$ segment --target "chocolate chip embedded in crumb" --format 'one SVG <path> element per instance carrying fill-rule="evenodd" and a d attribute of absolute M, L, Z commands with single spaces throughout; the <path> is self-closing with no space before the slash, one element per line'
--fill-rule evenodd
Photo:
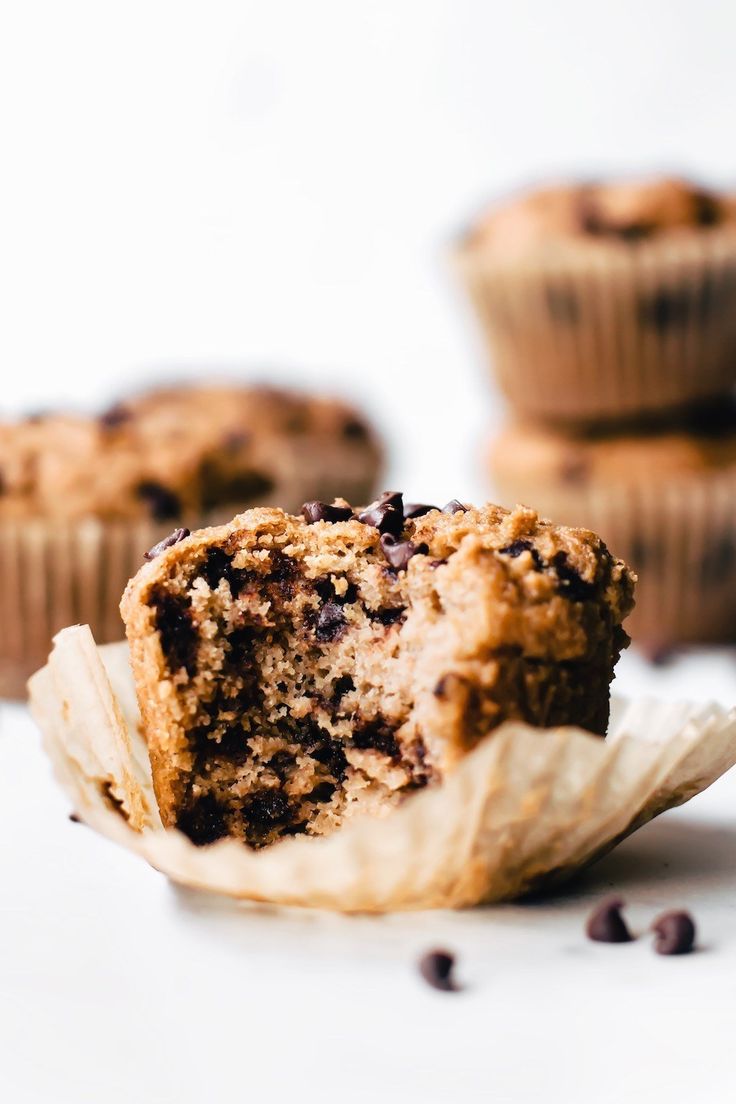
<path fill-rule="evenodd" d="M 300 510 L 308 525 L 321 521 L 333 523 L 349 520 L 354 516 L 351 508 L 332 505 L 318 501 L 311 501 L 303 504 Z"/>
<path fill-rule="evenodd" d="M 419 961 L 419 971 L 424 980 L 432 987 L 438 990 L 448 992 L 456 992 L 460 990 L 453 976 L 453 972 L 455 964 L 455 956 L 450 952 L 438 949 L 430 951 L 424 954 Z"/>
<path fill-rule="evenodd" d="M 690 915 L 684 911 L 672 911 L 659 916 L 651 926 L 655 934 L 654 950 L 660 955 L 674 955 L 690 953 L 694 948 L 696 930 L 695 925 Z"/>
<path fill-rule="evenodd" d="M 397 537 L 401 535 L 404 525 L 404 518 L 403 497 L 401 492 L 385 492 L 376 501 L 358 515 L 358 520 L 362 523 L 377 528 L 380 533 L 387 534 Z"/>
<path fill-rule="evenodd" d="M 106 411 L 99 416 L 98 423 L 105 429 L 114 429 L 129 421 L 133 416 L 131 410 L 122 403 L 116 403 Z"/>
<path fill-rule="evenodd" d="M 499 550 L 499 554 L 506 555 L 512 558 L 517 558 L 526 552 L 530 552 L 535 568 L 539 571 L 543 566 L 543 561 L 537 549 L 527 540 L 519 539 Z"/>
<path fill-rule="evenodd" d="M 583 602 L 592 598 L 595 593 L 595 585 L 583 579 L 576 569 L 569 565 L 567 554 L 564 550 L 559 550 L 553 558 L 553 564 L 560 583 L 560 593 L 570 600 Z"/>
<path fill-rule="evenodd" d="M 139 498 L 147 503 L 152 517 L 158 521 L 170 520 L 179 516 L 181 512 L 181 505 L 179 497 L 172 491 L 155 481 L 144 481 L 138 485 L 136 492 Z"/>
<path fill-rule="evenodd" d="M 586 924 L 586 933 L 589 939 L 600 942 L 611 943 L 619 943 L 630 942 L 633 938 L 622 916 L 620 911 L 624 903 L 620 897 L 614 896 L 605 899 L 590 915 Z"/>
<path fill-rule="evenodd" d="M 405 520 L 421 517 L 434 510 L 440 509 L 433 505 L 417 503 L 406 503 L 403 508 L 403 512 Z"/>
<path fill-rule="evenodd" d="M 397 570 L 404 570 L 413 556 L 418 554 L 427 555 L 430 549 L 424 542 L 416 544 L 410 540 L 398 541 L 391 534 L 385 533 L 380 538 L 381 548 L 389 564 Z"/>
<path fill-rule="evenodd" d="M 441 512 L 447 514 L 454 514 L 460 512 L 467 512 L 469 508 L 456 499 L 451 500 L 443 506 Z"/>
<path fill-rule="evenodd" d="M 144 559 L 151 562 L 165 551 L 190 535 L 190 530 L 184 527 L 181 527 L 176 529 L 165 538 L 144 553 Z"/>

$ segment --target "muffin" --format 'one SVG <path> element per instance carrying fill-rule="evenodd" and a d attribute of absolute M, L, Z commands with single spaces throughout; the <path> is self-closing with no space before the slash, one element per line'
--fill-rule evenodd
<path fill-rule="evenodd" d="M 258 849 L 291 835 L 326 835 L 357 813 L 381 815 L 414 791 L 439 782 L 490 731 L 509 718 L 549 727 L 573 723 L 603 736 L 608 722 L 610 681 L 621 649 L 629 642 L 621 624 L 633 605 L 633 577 L 592 532 L 554 527 L 526 508 L 405 505 L 400 493 L 388 492 L 357 516 L 345 500 L 306 503 L 300 518 L 276 509 L 252 509 L 227 524 L 188 535 L 180 530 L 151 552 L 151 560 L 128 585 L 121 607 L 130 646 L 132 668 L 162 821 L 202 845 L 230 835 Z"/>
<path fill-rule="evenodd" d="M 736 380 L 736 206 L 732 200 L 674 178 L 648 181 L 558 186 L 538 190 L 504 204 L 480 219 L 462 241 L 456 253 L 459 272 L 476 309 L 500 386 L 520 416 L 571 424 L 603 423 L 678 408 L 730 392 Z"/>
<path fill-rule="evenodd" d="M 669 428 L 626 429 L 618 433 L 600 432 L 573 435 L 529 424 L 512 424 L 492 441 L 488 457 L 492 481 L 499 498 L 506 503 L 526 502 L 559 524 L 591 526 L 638 573 L 637 606 L 627 628 L 635 642 L 655 651 L 681 643 L 730 641 L 736 638 L 736 414 L 733 403 L 725 403 L 716 411 L 694 413 Z"/>
<path fill-rule="evenodd" d="M 73 622 L 89 623 L 98 640 L 118 640 L 124 633 L 117 606 L 126 583 L 138 567 L 144 551 L 171 530 L 173 522 L 190 527 L 231 517 L 233 510 L 265 502 L 295 509 L 307 497 L 347 494 L 366 501 L 374 491 L 381 458 L 375 435 L 356 411 L 340 402 L 265 388 L 201 386 L 164 389 L 119 403 L 97 418 L 52 413 L 0 425 L 0 607 L 4 619 L 0 651 L 0 694 L 22 696 L 27 677 L 46 660 L 53 632 Z"/>

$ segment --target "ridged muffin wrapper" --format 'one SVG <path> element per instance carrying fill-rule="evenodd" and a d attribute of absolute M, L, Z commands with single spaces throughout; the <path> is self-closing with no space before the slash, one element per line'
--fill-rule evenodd
<path fill-rule="evenodd" d="M 535 729 L 521 723 L 505 723 L 481 742 L 440 786 L 414 795 L 383 819 L 359 817 L 326 838 L 291 838 L 258 852 L 230 839 L 199 849 L 180 833 L 160 827 L 125 644 L 97 648 L 87 626 L 75 626 L 58 634 L 49 663 L 30 680 L 31 707 L 56 773 L 80 817 L 94 830 L 138 854 L 177 883 L 238 898 L 351 912 L 460 907 L 513 898 L 569 876 L 657 814 L 683 802 L 708 786 L 736 761 L 736 709 L 727 713 L 716 705 L 673 705 L 644 701 L 615 703 L 608 738 L 604 741 L 575 728 Z"/>
<path fill-rule="evenodd" d="M 478 244 L 464 243 L 455 253 L 456 267 L 478 315 L 499 385 L 515 409 L 524 415 L 572 424 L 611 421 L 673 409 L 729 393 L 736 383 L 736 230 L 718 229 L 675 234 L 633 244 L 606 242 L 573 242 L 537 259 L 500 261 Z"/>
<path fill-rule="evenodd" d="M 569 488 L 540 485 L 531 504 L 554 523 L 587 527 L 600 535 L 615 556 L 622 558 L 638 573 L 635 610 L 624 626 L 633 640 L 657 649 L 683 643 L 715 643 L 736 641 L 736 472 L 711 470 L 682 476 L 589 487 L 571 484 Z M 523 496 L 510 480 L 502 480 L 497 487 L 510 504 Z"/>

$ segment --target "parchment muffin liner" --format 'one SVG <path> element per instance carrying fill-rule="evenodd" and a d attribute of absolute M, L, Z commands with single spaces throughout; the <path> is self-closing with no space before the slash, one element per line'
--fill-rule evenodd
<path fill-rule="evenodd" d="M 499 385 L 515 409 L 526 416 L 573 424 L 615 421 L 676 408 L 729 393 L 736 383 L 736 233 L 726 228 L 678 236 L 672 235 L 634 244 L 574 242 L 538 259 L 499 260 L 467 240 L 455 252 L 456 267 L 478 315 Z"/>
<path fill-rule="evenodd" d="M 683 643 L 719 643 L 736 641 L 736 471 L 691 472 L 675 478 L 655 478 L 602 486 L 538 484 L 532 506 L 558 524 L 587 527 L 599 534 L 615 556 L 623 558 L 638 574 L 635 609 L 625 626 L 632 639 L 656 650 Z M 504 501 L 514 503 L 525 494 L 507 479 L 497 481 L 497 490 Z"/>
<path fill-rule="evenodd" d="M 239 898 L 352 912 L 460 907 L 512 898 L 562 879 L 606 851 L 648 819 L 704 790 L 736 761 L 736 710 L 726 712 L 716 705 L 673 705 L 644 701 L 615 703 L 606 742 L 575 728 L 535 729 L 520 723 L 506 723 L 479 744 L 441 786 L 414 795 L 384 819 L 357 818 L 327 838 L 296 837 L 255 853 L 233 839 L 198 849 L 179 832 L 163 830 L 156 808 L 144 742 L 141 737 L 126 644 L 97 648 L 88 626 L 76 626 L 58 633 L 48 664 L 30 681 L 30 702 L 50 759 L 78 814 L 90 827 L 142 857 L 177 883 Z"/>

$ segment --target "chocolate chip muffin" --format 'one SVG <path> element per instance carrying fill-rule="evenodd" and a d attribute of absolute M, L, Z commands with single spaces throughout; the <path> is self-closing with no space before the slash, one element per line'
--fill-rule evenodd
<path fill-rule="evenodd" d="M 122 401 L 96 418 L 51 413 L 0 425 L 0 600 L 4 629 L 0 650 L 0 694 L 21 696 L 28 676 L 45 661 L 53 633 L 71 622 L 89 623 L 98 641 L 118 640 L 124 633 L 117 606 L 125 584 L 139 566 L 142 553 L 178 523 L 189 527 L 228 519 L 235 511 L 262 503 L 296 510 L 306 497 L 330 498 L 343 493 L 364 501 L 373 494 L 382 454 L 374 433 L 355 409 L 338 401 L 262 387 L 208 385 L 162 389 Z"/>
<path fill-rule="evenodd" d="M 613 666 L 628 639 L 621 625 L 632 606 L 633 577 L 592 532 L 554 527 L 528 509 L 405 504 L 400 493 L 388 492 L 366 509 L 354 511 L 345 500 L 305 503 L 300 517 L 275 509 L 251 509 L 227 525 L 190 534 L 180 530 L 150 552 L 150 561 L 128 585 L 121 607 L 162 820 L 203 845 L 229 835 L 257 848 L 294 834 L 327 834 L 356 813 L 381 814 L 412 792 L 439 782 L 478 740 L 506 719 L 518 718 L 539 725 L 577 724 L 599 735 L 606 731 Z"/>
<path fill-rule="evenodd" d="M 457 249 L 459 271 L 476 308 L 501 387 L 520 415 L 571 424 L 594 424 L 666 410 L 731 392 L 736 376 L 736 206 L 733 199 L 674 178 L 645 181 L 570 185 L 541 189 L 501 205 L 479 220 Z"/>
<path fill-rule="evenodd" d="M 697 410 L 666 428 L 649 426 L 573 435 L 528 424 L 512 424 L 490 443 L 489 464 L 494 490 L 504 503 L 527 502 L 558 523 L 592 526 L 616 553 L 626 559 L 639 574 L 636 611 L 627 627 L 634 641 L 655 652 L 683 642 L 727 641 L 736 639 L 736 407 L 727 401 L 715 409 Z"/>

